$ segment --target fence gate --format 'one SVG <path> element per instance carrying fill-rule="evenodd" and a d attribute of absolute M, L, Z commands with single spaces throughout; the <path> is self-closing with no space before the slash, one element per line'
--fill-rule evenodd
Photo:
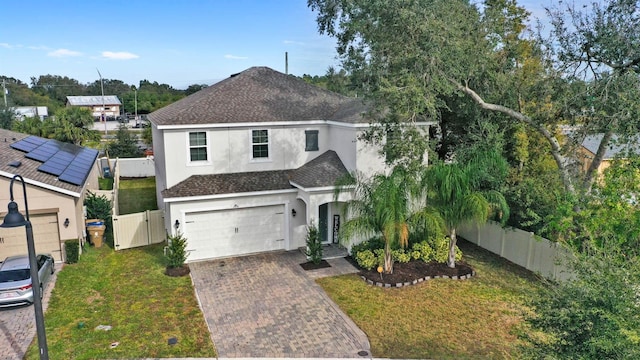
<path fill-rule="evenodd" d="M 159 243 L 166 241 L 166 233 L 164 227 L 163 210 L 153 210 L 139 213 L 113 216 L 113 224 L 114 244 L 115 250 L 119 250 Z"/>

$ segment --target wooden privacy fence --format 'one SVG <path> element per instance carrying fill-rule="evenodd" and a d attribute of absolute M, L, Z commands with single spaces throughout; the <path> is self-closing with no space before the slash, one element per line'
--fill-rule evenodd
<path fill-rule="evenodd" d="M 563 280 L 571 276 L 563 262 L 569 256 L 569 252 L 555 243 L 543 238 L 537 237 L 532 233 L 513 228 L 502 228 L 498 223 L 488 222 L 486 224 L 461 226 L 458 230 L 459 235 L 469 241 L 508 260 L 529 270 L 550 279 Z"/>
<path fill-rule="evenodd" d="M 122 250 L 130 248 L 144 246 L 159 243 L 166 241 L 166 233 L 164 227 L 163 210 L 149 210 L 144 212 L 124 215 L 113 215 L 112 219 L 113 223 L 114 241 L 114 246 L 115 250 Z"/>

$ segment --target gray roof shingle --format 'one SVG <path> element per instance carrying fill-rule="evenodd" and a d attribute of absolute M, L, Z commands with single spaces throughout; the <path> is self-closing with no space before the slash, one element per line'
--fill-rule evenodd
<path fill-rule="evenodd" d="M 290 176 L 291 181 L 305 188 L 310 188 L 334 186 L 339 179 L 349 174 L 348 171 L 335 151 L 330 150 L 326 152 L 297 169 L 291 171 Z"/>
<path fill-rule="evenodd" d="M 614 135 L 611 140 L 605 152 L 604 160 L 614 159 L 617 154 L 630 150 L 636 154 L 640 154 L 640 138 L 637 136 L 627 140 L 620 139 L 617 135 Z M 600 133 L 600 134 L 589 135 L 585 137 L 582 143 L 582 146 L 594 154 L 596 154 L 599 146 L 603 138 L 604 134 Z"/>
<path fill-rule="evenodd" d="M 121 103 L 117 96 L 113 95 L 107 95 L 103 96 L 99 95 L 97 96 L 67 96 L 67 103 L 74 106 L 100 106 L 104 104 L 107 105 L 121 105 Z"/>
<path fill-rule="evenodd" d="M 362 99 L 350 98 L 309 84 L 294 76 L 281 73 L 266 67 L 253 67 L 206 88 L 154 112 L 149 115 L 149 120 L 157 125 L 190 125 L 194 124 L 282 122 L 320 120 L 331 120 L 349 123 L 364 123 L 368 122 L 362 115 L 367 109 Z"/>
<path fill-rule="evenodd" d="M 290 181 L 306 188 L 334 186 L 337 180 L 349 173 L 336 152 L 331 150 L 326 152 L 295 170 L 284 170 L 253 172 L 220 174 L 200 175 L 194 175 L 168 189 L 162 190 L 163 198 L 176 198 L 215 195 L 241 193 L 293 189 Z"/>

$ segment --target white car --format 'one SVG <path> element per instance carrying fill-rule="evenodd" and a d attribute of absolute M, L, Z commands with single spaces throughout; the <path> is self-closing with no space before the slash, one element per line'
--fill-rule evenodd
<path fill-rule="evenodd" d="M 21 256 L 12 256 L 5 259 L 0 266 L 0 307 L 12 306 L 30 304 L 34 301 L 29 262 L 28 256 L 25 255 Z M 50 255 L 46 254 L 37 254 L 38 272 L 40 293 L 42 297 L 45 288 L 51 276 L 55 272 L 54 260 Z"/>

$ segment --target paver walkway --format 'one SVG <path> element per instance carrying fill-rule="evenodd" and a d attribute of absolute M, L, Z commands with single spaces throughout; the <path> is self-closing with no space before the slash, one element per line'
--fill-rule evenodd
<path fill-rule="evenodd" d="M 371 358 L 368 338 L 337 306 L 314 281 L 315 277 L 328 276 L 358 271 L 344 259 L 327 260 L 333 267 L 305 272 L 299 264 L 306 261 L 304 255 L 297 251 L 264 254 L 190 264 L 191 274 L 201 306 L 219 357 L 274 357 Z"/>
<path fill-rule="evenodd" d="M 0 359 L 7 360 L 22 360 L 29 346 L 34 339 L 36 334 L 35 323 L 35 315 L 34 308 L 32 305 L 12 308 L 0 308 Z M 51 292 L 54 287 L 57 276 L 60 269 L 60 264 L 56 264 L 56 272 L 52 275 L 48 284 L 46 287 L 42 302 L 44 312 L 47 308 Z M 46 323 L 46 312 L 45 314 L 45 325 Z"/>

